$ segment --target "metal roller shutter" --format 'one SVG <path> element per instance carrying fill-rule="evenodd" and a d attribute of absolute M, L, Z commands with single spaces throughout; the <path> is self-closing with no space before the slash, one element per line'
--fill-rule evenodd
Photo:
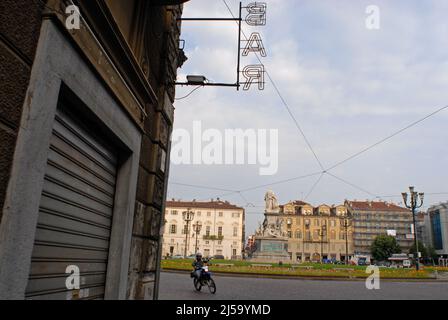
<path fill-rule="evenodd" d="M 26 299 L 104 299 L 106 276 L 116 181 L 117 163 L 116 154 L 110 146 L 85 129 L 65 113 L 58 111 L 55 119 L 40 206 L 29 280 L 26 292 Z M 68 265 L 75 265 L 79 267 L 81 276 L 81 290 L 67 290 L 65 281 L 69 275 L 65 273 Z"/>

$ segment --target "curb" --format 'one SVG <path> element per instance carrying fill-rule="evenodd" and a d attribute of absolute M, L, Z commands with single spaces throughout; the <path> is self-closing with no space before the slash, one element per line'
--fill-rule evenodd
<path fill-rule="evenodd" d="M 326 281 L 333 281 L 356 282 L 365 282 L 366 278 L 333 277 L 307 276 L 300 276 L 278 275 L 259 274 L 253 273 L 254 274 L 240 273 L 218 272 L 211 272 L 214 274 L 222 277 L 245 278 L 273 279 L 284 280 L 293 280 Z M 402 282 L 429 283 L 448 283 L 448 280 L 431 279 L 431 278 L 426 279 L 404 278 L 382 278 L 381 281 L 388 282 Z M 190 271 L 181 270 L 173 269 L 163 269 L 160 271 L 165 273 L 182 274 L 190 274 Z"/>

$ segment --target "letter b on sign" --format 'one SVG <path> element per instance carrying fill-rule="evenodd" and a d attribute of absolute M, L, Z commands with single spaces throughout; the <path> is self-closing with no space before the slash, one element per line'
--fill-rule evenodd
<path fill-rule="evenodd" d="M 251 26 L 265 26 L 266 24 L 266 10 L 267 6 L 266 3 L 262 3 L 257 2 L 253 3 L 250 3 L 246 8 L 248 12 L 248 14 L 245 19 L 247 24 Z"/>

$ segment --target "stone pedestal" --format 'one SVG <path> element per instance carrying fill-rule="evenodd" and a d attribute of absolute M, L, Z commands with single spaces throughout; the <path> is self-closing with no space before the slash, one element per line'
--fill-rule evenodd
<path fill-rule="evenodd" d="M 256 251 L 253 255 L 252 261 L 259 262 L 274 262 L 276 263 L 281 262 L 286 263 L 292 261 L 288 252 L 288 240 L 284 238 L 265 237 L 261 236 L 255 238 L 256 246 Z"/>

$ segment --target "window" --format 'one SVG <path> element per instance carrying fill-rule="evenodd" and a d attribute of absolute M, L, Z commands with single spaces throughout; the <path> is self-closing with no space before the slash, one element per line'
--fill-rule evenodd
<path fill-rule="evenodd" d="M 176 234 L 177 232 L 177 225 L 173 225 L 175 224 L 171 225 L 170 230 L 170 234 Z"/>
<path fill-rule="evenodd" d="M 237 256 L 237 250 L 235 249 L 234 248 L 232 252 L 234 257 Z"/>
<path fill-rule="evenodd" d="M 234 227 L 233 230 L 233 236 L 236 237 L 238 236 L 238 227 Z"/>
<path fill-rule="evenodd" d="M 171 214 L 174 216 L 177 216 L 178 215 L 178 211 L 174 210 L 172 212 L 171 210 Z"/>
<path fill-rule="evenodd" d="M 288 238 L 292 238 L 292 231 L 288 231 L 287 234 Z"/>
<path fill-rule="evenodd" d="M 186 235 L 188 231 L 188 225 L 184 225 L 183 232 L 184 235 Z"/>
<path fill-rule="evenodd" d="M 232 216 L 234 218 L 240 218 L 240 213 L 233 213 Z"/>
<path fill-rule="evenodd" d="M 319 221 L 320 220 L 316 219 L 314 221 L 314 226 L 318 227 L 319 225 Z"/>
<path fill-rule="evenodd" d="M 302 237 L 302 232 L 301 231 L 297 231 L 296 233 L 296 237 L 297 239 L 301 239 Z"/>
<path fill-rule="evenodd" d="M 218 227 L 218 235 L 220 238 L 223 234 L 223 227 Z"/>
<path fill-rule="evenodd" d="M 207 212 L 207 217 L 211 217 L 211 212 Z"/>
<path fill-rule="evenodd" d="M 224 216 L 223 212 L 220 212 L 218 213 L 219 217 L 223 217 Z"/>
<path fill-rule="evenodd" d="M 332 227 L 336 227 L 336 220 L 330 220 L 330 226 Z"/>
<path fill-rule="evenodd" d="M 331 240 L 336 240 L 336 234 L 335 230 L 331 230 L 330 234 Z"/>
<path fill-rule="evenodd" d="M 201 213 L 202 215 L 201 211 L 199 211 L 195 214 L 197 214 L 197 217 L 201 217 Z"/>
<path fill-rule="evenodd" d="M 438 211 L 437 209 L 431 218 L 432 231 L 433 241 L 433 245 L 435 250 L 442 250 L 443 248 L 442 226 L 442 224 L 439 209 Z"/>
<path fill-rule="evenodd" d="M 310 231 L 306 231 L 305 236 L 305 240 L 307 241 L 311 241 L 311 232 Z"/>
<path fill-rule="evenodd" d="M 217 255 L 222 255 L 223 253 L 223 251 L 221 250 L 217 250 L 216 253 L 217 251 Z"/>
<path fill-rule="evenodd" d="M 212 227 L 208 226 L 206 228 L 206 236 L 209 237 L 210 236 L 211 228 Z"/>

